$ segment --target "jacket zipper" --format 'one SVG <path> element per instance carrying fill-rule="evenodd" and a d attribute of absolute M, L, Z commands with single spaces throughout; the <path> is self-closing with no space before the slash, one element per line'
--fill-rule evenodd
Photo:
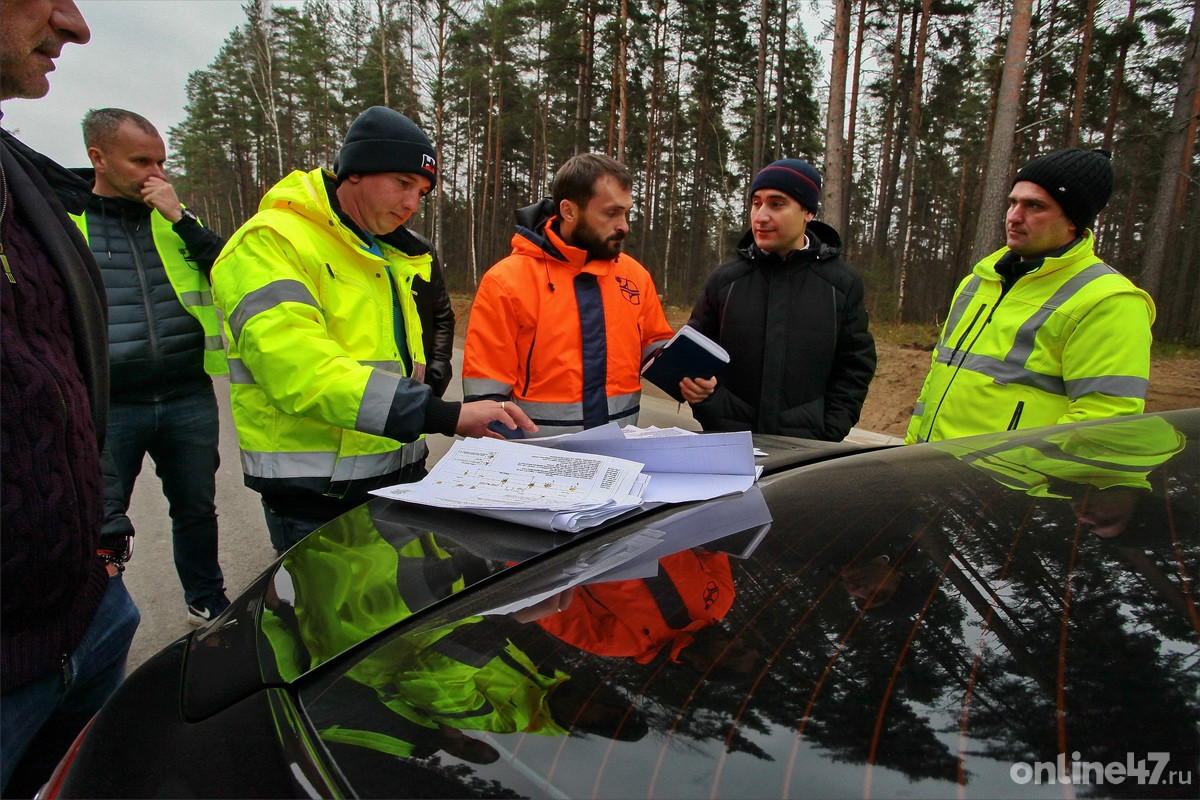
<path fill-rule="evenodd" d="M 1018 401 L 1014 410 L 1014 412 L 1006 430 L 1009 431 L 1015 430 L 1018 426 L 1023 412 L 1024 401 Z"/>

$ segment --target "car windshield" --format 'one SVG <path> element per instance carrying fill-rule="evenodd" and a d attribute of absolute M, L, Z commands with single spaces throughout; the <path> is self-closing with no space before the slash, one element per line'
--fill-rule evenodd
<path fill-rule="evenodd" d="M 1199 620 L 1194 592 L 1200 546 L 1196 413 L 994 436 L 862 454 L 779 472 L 742 495 L 657 512 L 521 563 L 503 576 L 407 617 L 396 605 L 409 594 L 467 579 L 463 571 L 516 561 L 503 537 L 473 542 L 475 561 L 452 558 L 454 531 L 417 524 L 408 549 L 394 547 L 376 576 L 370 568 L 384 557 L 356 539 L 361 568 L 333 578 L 320 562 L 289 573 L 322 589 L 293 586 L 270 642 L 278 664 L 308 665 L 314 645 L 360 623 L 376 630 L 378 615 L 405 621 L 296 683 L 303 712 L 347 783 L 361 796 L 716 797 L 937 796 L 1063 796 L 1062 775 L 1094 795 L 1194 796 L 1200 716 Z M 378 531 L 380 516 L 367 514 L 362 530 Z M 391 506 L 392 524 L 411 510 Z"/>

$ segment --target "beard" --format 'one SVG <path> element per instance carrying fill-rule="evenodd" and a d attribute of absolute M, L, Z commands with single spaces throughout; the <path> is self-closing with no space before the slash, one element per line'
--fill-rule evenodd
<path fill-rule="evenodd" d="M 625 236 L 624 234 L 616 234 L 604 239 L 581 218 L 573 233 L 573 245 L 585 251 L 589 260 L 610 260 L 615 258 L 620 254 Z"/>

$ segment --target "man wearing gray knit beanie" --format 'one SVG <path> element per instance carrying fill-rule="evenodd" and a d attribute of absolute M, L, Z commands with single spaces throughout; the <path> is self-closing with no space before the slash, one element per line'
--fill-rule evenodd
<path fill-rule="evenodd" d="M 440 345 L 426 337 L 429 316 L 421 308 L 440 273 L 432 244 L 404 227 L 437 180 L 437 150 L 411 118 L 379 105 L 365 111 L 350 125 L 332 170 L 295 171 L 281 180 L 261 201 L 259 211 L 231 237 L 212 269 L 213 300 L 223 315 L 230 367 L 232 408 L 241 448 L 245 484 L 260 493 L 272 544 L 281 553 L 312 531 L 367 499 L 371 490 L 422 478 L 427 450 L 424 434 L 501 437 L 487 428 L 493 421 L 512 429 L 537 430 L 517 405 L 489 400 L 462 404 L 440 399 L 449 377 L 432 374 Z"/>
<path fill-rule="evenodd" d="M 1005 223 L 1006 246 L 984 259 L 960 282 L 934 353 L 904 441 L 911 443 L 1074 421 L 1142 413 L 1148 384 L 1151 334 L 1155 311 L 1152 298 L 1095 254 L 1093 226 L 1112 193 L 1114 176 L 1108 151 L 1070 148 L 1035 157 L 1017 172 L 1011 186 Z"/>
<path fill-rule="evenodd" d="M 719 343 L 730 353 L 730 363 L 716 379 L 684 379 L 680 389 L 705 431 L 745 430 L 827 441 L 842 441 L 857 422 L 876 364 L 875 343 L 869 330 L 862 277 L 843 259 L 840 236 L 831 226 L 816 220 L 821 194 L 821 175 L 806 161 L 790 158 L 772 162 L 757 173 L 750 186 L 750 227 L 737 246 L 737 257 L 712 271 L 687 323 Z"/>

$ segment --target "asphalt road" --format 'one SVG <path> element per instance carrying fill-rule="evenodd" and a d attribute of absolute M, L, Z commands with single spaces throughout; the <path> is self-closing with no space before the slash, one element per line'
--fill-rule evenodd
<path fill-rule="evenodd" d="M 136 531 L 134 555 L 125 572 L 126 583 L 143 616 L 128 658 L 130 671 L 166 645 L 193 629 L 186 623 L 186 607 L 173 565 L 168 510 L 151 462 L 148 458 L 135 487 L 129 512 Z M 220 442 L 221 464 L 217 477 L 217 505 L 220 533 L 220 562 L 224 573 L 227 593 L 232 600 L 274 561 L 275 555 L 270 544 L 258 495 L 243 485 L 235 429 L 230 415 L 228 379 L 216 378 L 216 392 L 220 409 Z M 681 407 L 653 386 L 644 392 L 639 425 L 700 430 L 686 405 Z M 461 399 L 461 349 L 455 349 L 455 376 L 446 394 L 447 399 Z M 436 435 L 428 438 L 431 452 L 430 466 L 448 449 L 453 439 Z M 855 429 L 848 439 L 872 442 L 896 440 Z"/>

